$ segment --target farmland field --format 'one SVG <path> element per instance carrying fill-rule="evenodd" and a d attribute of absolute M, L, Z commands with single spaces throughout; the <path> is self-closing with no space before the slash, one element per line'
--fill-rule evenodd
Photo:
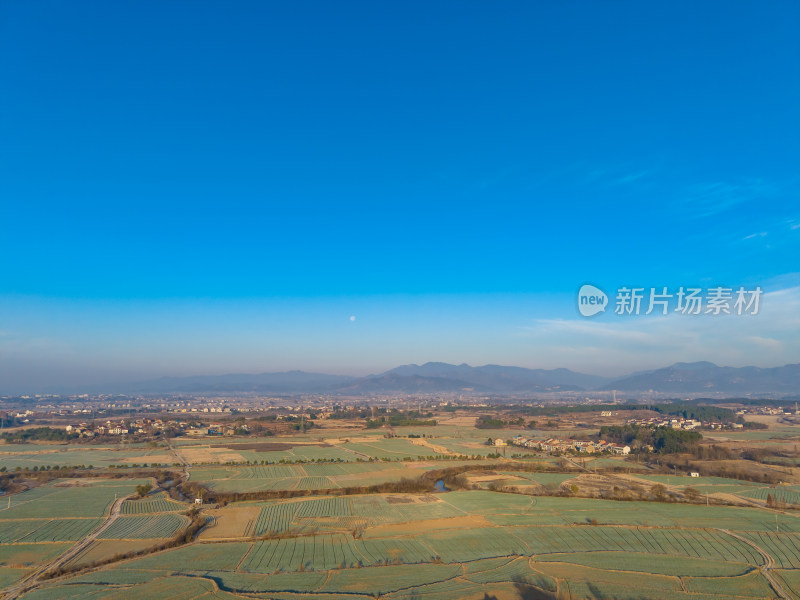
<path fill-rule="evenodd" d="M 73 541 L 78 541 L 87 535 L 102 522 L 98 519 L 80 518 L 78 519 L 60 519 L 46 520 L 42 519 L 30 520 L 0 521 L 0 540 L 6 543 Z M 18 535 L 24 531 L 24 535 Z"/>
<path fill-rule="evenodd" d="M 782 487 L 761 487 L 741 493 L 740 495 L 751 498 L 767 501 L 769 495 L 776 501 L 791 504 L 796 504 L 800 505 L 800 491 L 780 486 Z"/>
<path fill-rule="evenodd" d="M 144 498 L 127 500 L 123 503 L 121 511 L 124 515 L 148 514 L 153 513 L 186 511 L 189 507 L 188 505 L 171 500 L 163 493 L 148 496 Z"/>
<path fill-rule="evenodd" d="M 389 438 L 369 430 L 351 431 L 339 437 L 304 434 L 277 438 L 175 439 L 175 448 L 189 464 L 190 481 L 211 488 L 199 510 L 207 524 L 190 543 L 153 552 L 190 524 L 191 493 L 178 503 L 161 490 L 122 503 L 119 517 L 65 565 L 75 573 L 40 582 L 24 599 L 142 598 L 148 600 L 189 597 L 354 600 L 384 599 L 481 600 L 486 596 L 506 600 L 528 597 L 710 600 L 716 598 L 735 600 L 778 597 L 765 572 L 790 591 L 800 587 L 800 511 L 791 510 L 800 497 L 798 485 L 771 485 L 723 477 L 696 477 L 629 471 L 636 466 L 617 457 L 586 460 L 587 467 L 609 465 L 627 467 L 613 475 L 589 472 L 558 457 L 544 457 L 523 451 L 524 458 L 510 458 L 518 449 L 506 448 L 507 458 L 475 459 L 497 451 L 484 443 L 490 432 L 438 425 L 434 428 L 396 428 L 425 438 Z M 40 564 L 52 561 L 99 527 L 115 499 L 130 495 L 143 480 L 78 478 L 51 482 L 11 496 L 11 507 L 0 507 L 0 582 L 8 586 Z M 468 466 L 462 490 L 439 493 L 355 493 L 351 488 L 417 478 L 433 469 Z M 646 491 L 661 483 L 678 499 L 687 486 L 712 497 L 708 504 L 589 497 L 604 476 L 613 485 L 630 485 Z M 143 462 L 147 448 L 118 449 L 101 447 L 84 452 L 113 453 L 115 463 Z M 39 455 L 34 444 L 15 454 L 42 456 L 64 450 L 55 444 Z M 736 507 L 712 502 L 716 499 L 743 499 Z M 85 567 L 115 556 L 115 561 L 91 570 Z M 766 510 L 767 495 L 784 506 Z M 226 496 L 221 492 L 261 492 L 265 494 Z M 149 456 L 156 457 L 165 448 L 153 448 Z M 142 553 L 122 560 L 125 552 Z"/>
<path fill-rule="evenodd" d="M 453 466 L 452 462 L 421 465 L 417 463 L 396 463 L 392 464 L 361 462 L 322 463 L 295 465 L 234 465 L 193 467 L 191 471 L 193 479 L 204 482 L 212 489 L 224 492 L 233 491 L 244 492 L 268 490 L 316 490 L 321 489 L 368 486 L 391 481 L 398 481 L 403 478 L 415 478 L 431 468 L 436 467 Z"/>
<path fill-rule="evenodd" d="M 68 564 L 72 566 L 89 564 L 98 561 L 120 554 L 128 552 L 134 552 L 148 548 L 154 545 L 160 541 L 155 539 L 141 539 L 137 540 L 129 539 L 124 540 L 98 540 L 93 542 L 88 546 L 78 555 L 71 560 Z"/>
<path fill-rule="evenodd" d="M 69 543 L 33 543 L 21 544 L 5 544 L 0 545 L 0 566 L 5 567 L 10 567 L 31 568 L 57 556 L 73 545 Z"/>
<path fill-rule="evenodd" d="M 305 498 L 245 503 L 235 509 L 246 516 L 248 541 L 198 542 L 151 556 L 128 560 L 69 580 L 68 589 L 57 582 L 45 584 L 25 598 L 69 597 L 71 590 L 109 592 L 123 585 L 127 595 L 148 593 L 157 581 L 169 581 L 181 574 L 214 584 L 231 598 L 249 594 L 278 598 L 303 596 L 366 598 L 379 594 L 388 598 L 423 598 L 436 599 L 481 598 L 485 590 L 510 598 L 520 586 L 533 586 L 544 591 L 582 597 L 659 598 L 770 598 L 770 584 L 758 570 L 766 564 L 757 547 L 770 555 L 783 580 L 791 582 L 800 570 L 800 517 L 788 513 L 778 518 L 784 532 L 774 534 L 774 515 L 757 508 L 748 508 L 529 496 L 481 491 L 466 491 L 432 495 L 398 494 Z M 181 525 L 179 514 L 156 513 L 120 517 L 102 538 L 162 538 Z M 92 560 L 109 541 L 98 542 L 75 562 Z M 255 539 L 268 533 L 276 539 Z"/>
<path fill-rule="evenodd" d="M 100 535 L 98 539 L 134 539 L 157 538 L 167 538 L 172 536 L 180 529 L 189 524 L 189 519 L 185 516 L 174 514 L 162 514 L 158 515 L 120 517 L 107 529 Z"/>
<path fill-rule="evenodd" d="M 66 517 L 100 517 L 108 511 L 115 498 L 125 496 L 134 492 L 136 485 L 149 482 L 145 480 L 83 479 L 76 483 L 69 481 L 56 481 L 12 496 L 10 509 L 7 505 L 0 507 L 0 520 Z"/>

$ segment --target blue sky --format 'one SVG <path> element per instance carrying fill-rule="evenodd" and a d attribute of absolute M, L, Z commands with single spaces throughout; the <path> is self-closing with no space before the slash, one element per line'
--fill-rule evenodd
<path fill-rule="evenodd" d="M 213 3 L 209 2 L 19 2 L 0 7 L 0 262 L 0 375 L 8 389 L 170 374 L 298 369 L 362 373 L 425 360 L 555 367 L 614 374 L 689 359 L 765 366 L 798 361 L 798 258 L 800 254 L 800 41 L 800 6 L 795 2 L 566 2 L 562 3 L 382 2 Z M 744 326 L 742 320 L 581 318 L 575 313 L 575 291 L 588 280 L 611 292 L 620 286 L 762 286 L 774 300 Z M 676 330 L 686 334 L 665 345 L 663 336 Z"/>

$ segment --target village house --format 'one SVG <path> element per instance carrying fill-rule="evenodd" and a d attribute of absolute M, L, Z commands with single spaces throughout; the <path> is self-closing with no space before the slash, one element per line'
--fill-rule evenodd
<path fill-rule="evenodd" d="M 627 445 L 611 444 L 610 449 L 613 454 L 626 455 L 630 453 L 630 447 Z"/>

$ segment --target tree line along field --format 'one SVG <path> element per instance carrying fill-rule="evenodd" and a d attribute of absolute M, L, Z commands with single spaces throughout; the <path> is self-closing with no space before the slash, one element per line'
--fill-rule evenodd
<path fill-rule="evenodd" d="M 532 586 L 558 597 L 671 598 L 763 598 L 778 597 L 763 574 L 765 552 L 774 563 L 774 577 L 793 583 L 800 572 L 800 518 L 790 511 L 778 514 L 779 533 L 775 533 L 775 512 L 754 508 L 529 496 L 485 491 L 460 491 L 434 495 L 383 494 L 244 503 L 252 515 L 245 541 L 218 542 L 205 536 L 225 527 L 223 518 L 189 545 L 118 563 L 39 588 L 23 596 L 31 599 L 91 597 L 174 597 L 173 582 L 187 575 L 201 593 L 225 597 L 298 598 L 375 598 L 481 599 L 486 592 L 501 598 L 518 598 Z M 156 513 L 118 518 L 130 530 L 150 531 L 153 536 L 164 534 L 155 525 L 178 514 Z"/>

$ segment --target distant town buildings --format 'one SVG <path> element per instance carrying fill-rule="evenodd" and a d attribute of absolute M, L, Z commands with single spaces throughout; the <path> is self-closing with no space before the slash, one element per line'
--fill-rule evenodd
<path fill-rule="evenodd" d="M 551 438 L 544 440 L 529 439 L 518 435 L 512 441 L 513 445 L 542 451 L 553 454 L 558 453 L 574 452 L 581 453 L 597 453 L 608 452 L 619 455 L 626 455 L 630 453 L 631 448 L 627 445 L 622 445 L 601 440 L 597 441 L 564 439 Z"/>
<path fill-rule="evenodd" d="M 713 421 L 702 422 L 695 419 L 686 419 L 678 417 L 655 417 L 644 419 L 629 419 L 626 424 L 644 427 L 668 427 L 673 429 L 688 430 L 703 428 L 715 430 L 724 429 L 742 429 L 744 424 L 732 422 L 725 423 Z"/>

